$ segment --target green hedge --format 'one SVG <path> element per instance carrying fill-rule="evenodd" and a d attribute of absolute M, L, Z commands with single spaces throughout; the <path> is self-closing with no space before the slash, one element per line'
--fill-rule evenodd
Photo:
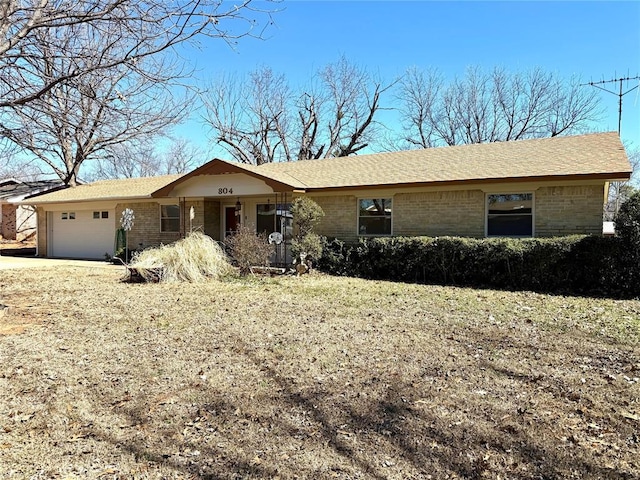
<path fill-rule="evenodd" d="M 604 295 L 627 298 L 640 296 L 640 266 L 635 255 L 631 259 L 621 239 L 614 237 L 586 236 L 570 236 L 568 237 L 523 239 L 479 239 L 455 237 L 392 237 L 363 239 L 356 243 L 349 244 L 336 239 L 325 241 L 323 256 L 316 265 L 320 270 L 333 274 L 375 279 L 436 284 L 524 290 L 570 294 Z"/>

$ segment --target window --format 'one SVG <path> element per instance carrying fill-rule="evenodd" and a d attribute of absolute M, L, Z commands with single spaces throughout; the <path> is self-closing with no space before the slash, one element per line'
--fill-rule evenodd
<path fill-rule="evenodd" d="M 487 236 L 503 236 L 524 237 L 533 235 L 533 193 L 517 193 L 515 194 L 491 194 L 487 195 Z"/>
<path fill-rule="evenodd" d="M 74 220 L 75 218 L 75 212 L 62 212 L 61 215 L 61 219 L 64 220 Z"/>
<path fill-rule="evenodd" d="M 161 227 L 161 232 L 171 233 L 180 231 L 180 209 L 178 205 L 160 205 Z"/>
<path fill-rule="evenodd" d="M 383 199 L 359 199 L 358 229 L 359 235 L 391 235 L 392 231 L 392 198 L 385 198 Z"/>
<path fill-rule="evenodd" d="M 284 204 L 258 204 L 257 209 L 256 232 L 261 233 L 265 232 L 267 235 L 275 231 L 280 232 L 288 238 L 291 234 L 292 228 L 292 215 L 290 211 L 290 203 Z"/>
<path fill-rule="evenodd" d="M 101 211 L 103 212 L 98 211 L 94 211 L 93 214 L 93 219 L 108 219 L 109 217 L 109 212 L 107 211 Z"/>

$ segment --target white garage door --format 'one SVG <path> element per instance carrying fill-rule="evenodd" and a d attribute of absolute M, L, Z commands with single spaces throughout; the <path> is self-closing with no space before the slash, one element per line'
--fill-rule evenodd
<path fill-rule="evenodd" d="M 113 255 L 114 251 L 115 231 L 115 210 L 69 210 L 61 212 L 52 212 L 51 227 L 49 234 L 49 255 L 53 257 L 97 259 L 104 259 L 106 254 Z"/>

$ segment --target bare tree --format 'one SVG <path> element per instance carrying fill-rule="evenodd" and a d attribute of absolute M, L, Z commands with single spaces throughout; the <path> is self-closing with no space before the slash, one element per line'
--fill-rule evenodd
<path fill-rule="evenodd" d="M 233 157 L 241 163 L 260 164 L 290 159 L 288 148 L 292 136 L 290 115 L 293 99 L 293 95 L 283 75 L 277 75 L 269 67 L 264 67 L 251 73 L 246 81 L 241 80 L 234 76 L 226 75 L 217 80 L 203 97 L 207 112 L 206 120 L 213 131 L 217 141 L 230 152 Z"/>
<path fill-rule="evenodd" d="M 182 138 L 171 139 L 170 144 L 159 147 L 154 142 L 146 141 L 137 141 L 132 144 L 117 144 L 107 153 L 97 158 L 85 179 L 92 181 L 104 179 L 144 177 L 159 175 L 187 173 L 207 160 L 200 149 Z"/>
<path fill-rule="evenodd" d="M 204 155 L 201 149 L 193 145 L 187 140 L 183 138 L 177 138 L 172 141 L 169 147 L 165 150 L 161 156 L 160 169 L 160 173 L 167 174 L 183 174 L 188 172 L 199 166 L 203 163 L 208 160 Z"/>
<path fill-rule="evenodd" d="M 232 43 L 246 35 L 261 36 L 261 31 L 255 32 L 256 19 L 272 12 L 256 10 L 250 0 L 234 5 L 218 0 L 189 0 L 136 2 L 128 0 L 5 0 L 0 2 L 0 132 L 3 144 L 12 143 L 22 150 L 20 159 L 36 159 L 48 167 L 71 187 L 77 183 L 82 165 L 88 160 L 108 157 L 115 146 L 159 134 L 180 120 L 186 112 L 187 101 L 174 93 L 191 73 L 185 69 L 174 48 L 185 42 L 194 42 L 204 34 Z"/>
<path fill-rule="evenodd" d="M 110 70 L 123 64 L 135 71 L 142 59 L 160 54 L 174 54 L 173 47 L 185 42 L 195 41 L 202 35 L 222 39 L 231 43 L 244 36 L 262 36 L 262 24 L 269 22 L 272 11 L 256 8 L 251 0 L 242 0 L 234 4 L 220 0 L 177 0 L 169 2 L 162 0 L 150 0 L 143 2 L 131 0 L 1 0 L 0 5 L 0 108 L 22 105 L 41 97 L 61 83 L 73 84 L 75 80 L 87 74 Z M 70 70 L 52 72 L 51 76 L 41 76 L 42 66 L 51 53 L 79 60 Z M 101 37 L 108 33 L 113 42 L 100 44 L 101 50 L 95 50 L 84 41 L 70 42 L 69 38 L 78 35 L 80 39 Z M 42 48 L 42 37 L 47 39 L 47 49 Z"/>
<path fill-rule="evenodd" d="M 637 191 L 640 189 L 640 147 L 628 144 L 624 145 L 632 167 L 632 173 L 631 177 L 628 181 L 616 182 L 611 182 L 609 189 L 609 197 L 605 207 L 604 218 L 608 221 L 612 221 L 623 203 Z"/>
<path fill-rule="evenodd" d="M 579 79 L 573 78 L 566 82 L 550 73 L 537 69 L 524 73 L 508 74 L 504 69 L 496 68 L 489 75 L 476 66 L 468 69 L 464 78 L 456 79 L 446 86 L 443 76 L 435 70 L 422 71 L 415 68 L 409 69 L 400 82 L 398 96 L 405 134 L 403 139 L 413 147 L 425 148 L 442 145 L 451 145 L 503 141 L 554 136 L 582 131 L 599 118 L 600 112 L 597 93 L 579 87 Z"/>
<path fill-rule="evenodd" d="M 116 155 L 115 146 L 161 133 L 185 115 L 187 102 L 175 97 L 170 89 L 172 82 L 181 75 L 178 66 L 165 57 L 148 57 L 137 60 L 135 68 L 123 63 L 107 70 L 99 69 L 67 81 L 58 83 L 39 96 L 24 104 L 6 108 L 0 118 L 0 131 L 4 137 L 48 166 L 65 184 L 73 186 L 77 183 L 81 166 L 88 160 L 101 156 Z M 56 39 L 65 54 L 59 54 L 51 48 L 50 30 L 35 31 L 33 42 L 43 54 L 41 61 L 33 70 L 41 78 L 58 78 L 68 71 L 81 70 L 86 71 L 85 59 L 71 57 L 65 52 L 74 51 L 80 44 L 94 53 L 119 42 L 121 48 L 127 48 L 118 33 L 104 32 L 96 36 L 81 29 L 71 36 Z"/>
<path fill-rule="evenodd" d="M 136 142 L 132 144 L 122 144 L 114 145 L 107 154 L 107 151 L 94 160 L 92 167 L 82 179 L 92 181 L 107 179 L 147 177 L 160 174 L 161 167 L 159 158 L 150 142 Z"/>
<path fill-rule="evenodd" d="M 211 128 L 215 140 L 225 147 L 236 160 L 244 163 L 259 164 L 281 161 L 290 161 L 352 155 L 367 147 L 375 135 L 375 114 L 381 109 L 380 97 L 392 85 L 385 85 L 364 69 L 356 66 L 342 58 L 337 62 L 329 65 L 317 72 L 314 86 L 294 93 L 283 75 L 276 74 L 267 66 L 253 72 L 244 80 L 226 76 L 215 82 L 203 96 L 207 111 L 206 121 Z"/>

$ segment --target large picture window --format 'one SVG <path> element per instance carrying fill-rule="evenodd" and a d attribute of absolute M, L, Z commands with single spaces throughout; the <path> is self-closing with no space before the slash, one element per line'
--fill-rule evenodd
<path fill-rule="evenodd" d="M 533 193 L 516 193 L 514 194 L 491 194 L 487 195 L 487 236 L 501 236 L 524 237 L 533 236 Z"/>
<path fill-rule="evenodd" d="M 382 198 L 380 199 L 359 199 L 358 229 L 359 235 L 391 235 L 392 231 L 392 198 Z"/>
<path fill-rule="evenodd" d="M 180 210 L 179 205 L 160 205 L 161 232 L 166 233 L 172 233 L 180 231 Z"/>

